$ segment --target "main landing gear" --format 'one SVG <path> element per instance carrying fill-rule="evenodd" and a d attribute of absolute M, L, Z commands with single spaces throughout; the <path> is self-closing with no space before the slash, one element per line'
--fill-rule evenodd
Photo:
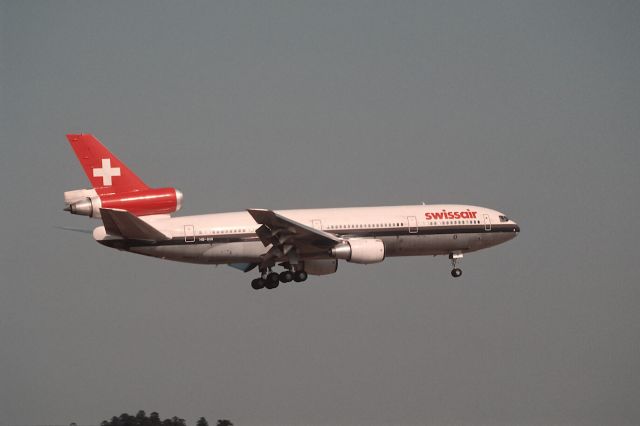
<path fill-rule="evenodd" d="M 308 274 L 303 270 L 298 270 L 294 272 L 290 270 L 285 270 L 279 274 L 276 272 L 262 272 L 261 277 L 256 278 L 251 281 L 251 285 L 253 289 L 258 290 L 263 288 L 274 289 L 278 287 L 280 283 L 288 283 L 292 281 L 299 282 L 303 282 L 308 278 Z"/>
<path fill-rule="evenodd" d="M 462 259 L 463 255 L 462 253 L 450 253 L 449 256 L 450 261 L 451 259 L 452 268 L 451 273 L 452 277 L 457 278 L 461 276 L 462 275 L 462 271 L 461 269 L 456 267 L 457 263 L 459 259 Z"/>

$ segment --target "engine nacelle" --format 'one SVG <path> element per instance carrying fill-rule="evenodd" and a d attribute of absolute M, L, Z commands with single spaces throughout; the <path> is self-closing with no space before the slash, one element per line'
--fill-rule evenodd
<path fill-rule="evenodd" d="M 360 238 L 355 239 L 350 239 L 343 243 L 331 249 L 331 255 L 338 259 L 343 259 L 355 263 L 366 264 L 377 263 L 383 261 L 385 257 L 385 249 L 384 244 L 380 239 Z"/>
<path fill-rule="evenodd" d="M 178 211 L 181 207 L 183 195 L 182 192 L 174 188 L 159 188 L 125 193 L 106 194 L 101 196 L 95 195 L 77 199 L 76 196 L 87 190 L 71 191 L 65 194 L 65 201 L 71 201 L 64 210 L 74 214 L 100 218 L 100 208 L 120 209 L 128 211 L 138 216 L 161 214 L 166 214 Z"/>
<path fill-rule="evenodd" d="M 334 273 L 337 271 L 338 261 L 335 259 L 311 259 L 304 261 L 304 269 L 308 274 L 313 275 L 326 275 Z"/>

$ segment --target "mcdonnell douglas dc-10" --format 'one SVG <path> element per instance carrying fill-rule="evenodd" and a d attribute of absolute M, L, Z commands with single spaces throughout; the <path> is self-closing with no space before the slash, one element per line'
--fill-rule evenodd
<path fill-rule="evenodd" d="M 103 225 L 94 229 L 93 238 L 101 244 L 116 249 L 175 261 L 202 264 L 227 264 L 245 272 L 258 268 L 259 276 L 250 283 L 254 289 L 274 289 L 281 283 L 305 281 L 309 275 L 323 275 L 336 273 L 339 260 L 362 264 L 378 263 L 389 257 L 404 256 L 447 255 L 451 261 L 453 278 L 463 274 L 457 264 L 464 254 L 497 245 L 514 238 L 520 231 L 519 225 L 499 211 L 471 205 L 424 205 L 286 210 L 249 209 L 245 211 L 177 217 L 169 216 L 181 208 L 183 196 L 176 188 L 150 188 L 91 134 L 72 134 L 67 137 L 93 188 L 68 191 L 64 194 L 65 212 L 102 219 Z M 274 270 L 279 265 L 283 270 L 279 273 Z"/>

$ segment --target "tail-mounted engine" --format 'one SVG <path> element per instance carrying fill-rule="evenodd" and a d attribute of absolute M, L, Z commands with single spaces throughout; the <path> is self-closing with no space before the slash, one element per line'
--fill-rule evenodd
<path fill-rule="evenodd" d="M 331 249 L 331 255 L 338 259 L 343 259 L 349 262 L 364 264 L 377 263 L 383 261 L 385 257 L 385 249 L 384 244 L 380 239 L 360 238 L 354 238 L 346 241 Z"/>
<path fill-rule="evenodd" d="M 65 192 L 64 197 L 66 206 L 64 210 L 77 215 L 83 215 L 98 218 L 100 217 L 100 208 L 119 209 L 126 210 L 137 216 L 161 214 L 169 214 L 177 211 L 181 208 L 183 196 L 182 192 L 174 188 L 159 188 L 155 189 L 148 189 L 130 192 L 110 194 L 99 196 L 94 189 L 84 189 Z"/>

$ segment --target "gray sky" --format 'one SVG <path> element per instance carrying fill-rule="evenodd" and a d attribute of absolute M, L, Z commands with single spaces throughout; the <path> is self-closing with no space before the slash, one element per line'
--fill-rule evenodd
<path fill-rule="evenodd" d="M 549 1 L 427 2 L 16 2 L 0 2 L 1 154 L 0 419 L 9 424 L 96 423 L 113 415 L 143 409 L 189 420 L 229 418 L 239 425 L 280 424 L 638 424 L 640 420 L 640 264 L 637 260 L 640 169 L 640 5 L 636 2 Z M 250 276 L 235 270 L 166 262 L 106 249 L 86 235 L 58 230 L 54 226 L 89 227 L 99 222 L 62 213 L 62 192 L 88 184 L 64 136 L 79 131 L 94 133 L 151 185 L 179 187 L 186 195 L 182 215 L 248 209 L 447 202 L 478 204 L 504 211 L 522 225 L 522 235 L 507 244 L 464 257 L 462 279 L 452 280 L 446 258 L 396 258 L 375 266 L 341 264 L 337 274 L 269 292 L 250 289 Z"/>

